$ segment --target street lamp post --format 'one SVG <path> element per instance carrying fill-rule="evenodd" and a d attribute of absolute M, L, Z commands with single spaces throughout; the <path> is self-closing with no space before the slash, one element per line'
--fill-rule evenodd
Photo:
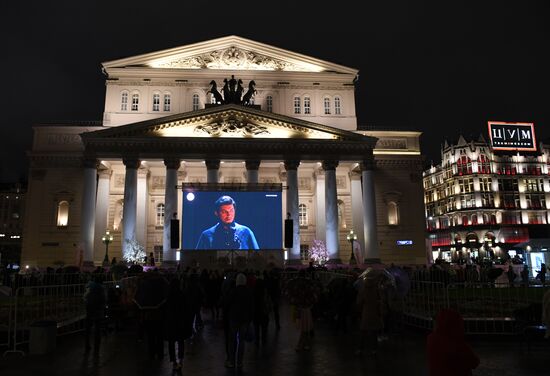
<path fill-rule="evenodd" d="M 350 242 L 351 246 L 351 250 L 350 265 L 354 265 L 357 264 L 354 254 L 354 241 L 358 240 L 357 239 L 357 236 L 352 229 L 350 231 L 347 236 L 347 240 Z"/>
<path fill-rule="evenodd" d="M 109 261 L 108 250 L 109 242 L 110 244 L 113 240 L 113 236 L 111 235 L 109 230 L 106 230 L 106 232 L 103 236 L 102 238 L 102 242 L 105 244 L 106 248 L 105 256 L 103 262 L 103 266 L 109 266 L 110 262 Z"/>

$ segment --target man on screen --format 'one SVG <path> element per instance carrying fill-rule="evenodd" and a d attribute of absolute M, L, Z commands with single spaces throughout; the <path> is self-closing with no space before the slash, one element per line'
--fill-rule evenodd
<path fill-rule="evenodd" d="M 238 224 L 234 221 L 235 217 L 236 203 L 230 196 L 224 195 L 216 200 L 214 215 L 220 220 L 217 224 L 203 231 L 197 244 L 196 249 L 259 249 L 255 236 L 251 229 L 246 226 Z"/>

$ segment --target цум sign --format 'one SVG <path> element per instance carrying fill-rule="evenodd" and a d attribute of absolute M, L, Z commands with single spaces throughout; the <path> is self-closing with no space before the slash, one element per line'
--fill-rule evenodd
<path fill-rule="evenodd" d="M 488 121 L 488 130 L 493 150 L 503 150 L 526 151 L 536 151 L 536 140 L 533 123 L 516 123 L 498 122 Z"/>

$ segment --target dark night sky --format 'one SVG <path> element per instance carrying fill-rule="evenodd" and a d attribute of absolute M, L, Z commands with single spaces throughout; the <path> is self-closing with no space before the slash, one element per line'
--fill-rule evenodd
<path fill-rule="evenodd" d="M 32 125 L 41 122 L 80 120 L 101 120 L 105 88 L 100 66 L 102 62 L 184 45 L 233 34 L 361 70 L 356 93 L 356 105 L 359 124 L 395 127 L 423 131 L 422 146 L 427 161 L 439 159 L 440 144 L 446 137 L 454 140 L 459 134 L 476 135 L 486 131 L 486 120 L 535 122 L 538 139 L 550 137 L 550 25 L 547 1 L 476 1 L 483 4 L 468 5 L 445 1 L 339 1 L 335 2 L 281 1 L 247 3 L 202 1 L 153 1 L 144 5 L 133 1 L 65 1 L 12 1 L 4 4 L 0 17 L 0 26 L 4 49 L 0 62 L 3 74 L 1 140 L 1 181 L 13 181 L 26 174 L 26 152 L 31 146 Z"/>

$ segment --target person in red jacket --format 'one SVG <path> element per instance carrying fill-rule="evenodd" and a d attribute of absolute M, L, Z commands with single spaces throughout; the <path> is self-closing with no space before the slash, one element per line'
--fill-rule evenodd
<path fill-rule="evenodd" d="M 465 339 L 465 332 L 463 319 L 459 312 L 449 309 L 443 309 L 437 314 L 435 329 L 427 338 L 427 349 L 429 376 L 465 376 L 472 375 L 472 370 L 478 367 L 480 361 L 478 357 L 467 343 Z"/>

